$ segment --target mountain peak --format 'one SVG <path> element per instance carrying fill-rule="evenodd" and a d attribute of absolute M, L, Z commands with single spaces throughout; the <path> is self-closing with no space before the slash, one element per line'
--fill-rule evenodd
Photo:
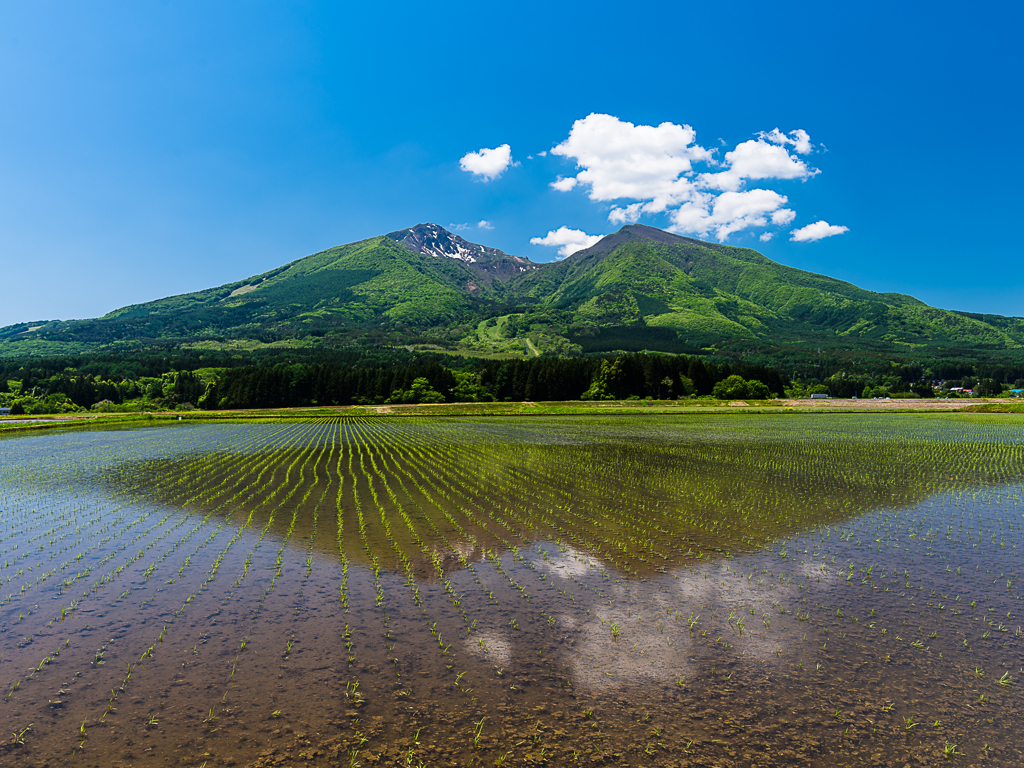
<path fill-rule="evenodd" d="M 491 248 L 470 242 L 439 225 L 431 223 L 423 223 L 411 228 L 389 233 L 387 237 L 422 255 L 452 258 L 470 264 L 498 258 L 514 258 L 497 249 Z"/>
<path fill-rule="evenodd" d="M 519 273 L 535 270 L 541 266 L 525 258 L 509 255 L 500 250 L 470 242 L 439 225 L 431 223 L 423 223 L 411 228 L 396 231 L 388 234 L 388 238 L 416 253 L 437 258 L 448 258 L 461 261 L 488 284 L 495 278 L 503 279 Z"/>
<path fill-rule="evenodd" d="M 651 241 L 669 245 L 693 244 L 708 245 L 702 241 L 673 234 L 657 228 L 639 224 L 624 225 L 620 230 L 606 236 L 589 248 L 578 251 L 568 258 L 578 260 L 583 258 L 607 255 L 624 243 L 639 241 Z"/>

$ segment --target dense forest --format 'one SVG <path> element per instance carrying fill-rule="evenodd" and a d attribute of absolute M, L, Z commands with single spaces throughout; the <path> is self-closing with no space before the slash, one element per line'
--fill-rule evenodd
<path fill-rule="evenodd" d="M 851 372 L 834 361 L 820 361 L 819 375 L 788 376 L 767 365 L 683 355 L 636 353 L 589 357 L 494 360 L 408 352 L 404 348 L 329 352 L 293 350 L 246 354 L 204 351 L 39 359 L 0 360 L 0 406 L 11 407 L 14 413 L 43 414 L 84 410 L 127 411 L 162 409 L 225 409 L 433 402 L 538 401 L 601 399 L 715 397 L 725 399 L 754 399 L 827 393 L 834 397 L 925 397 L 974 395 L 995 396 L 1024 388 L 1024 366 L 978 367 L 955 361 L 938 361 L 928 366 L 917 363 L 890 363 L 870 371 Z"/>
<path fill-rule="evenodd" d="M 325 361 L 281 359 L 271 355 L 261 360 L 182 355 L 146 358 L 61 358 L 33 361 L 0 361 L 0 403 L 22 413 L 51 413 L 89 409 L 119 411 L 153 408 L 184 408 L 225 409 L 419 402 L 460 402 L 648 398 L 661 399 L 715 395 L 715 386 L 730 379 L 729 397 L 771 397 L 784 395 L 790 383 L 771 367 L 733 362 L 709 362 L 696 357 L 636 353 L 590 358 L 507 360 L 463 359 L 440 355 L 416 355 L 402 351 L 340 353 Z"/>

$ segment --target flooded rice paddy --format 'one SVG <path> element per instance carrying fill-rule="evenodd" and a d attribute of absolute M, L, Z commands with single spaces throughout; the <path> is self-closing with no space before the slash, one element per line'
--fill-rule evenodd
<path fill-rule="evenodd" d="M 0 439 L 0 761 L 6 766 L 331 766 L 1024 765 L 1024 647 L 1020 595 L 1024 420 L 1010 415 L 784 415 L 591 419 L 373 419 L 241 424 L 191 424 L 123 430 L 57 432 Z"/>

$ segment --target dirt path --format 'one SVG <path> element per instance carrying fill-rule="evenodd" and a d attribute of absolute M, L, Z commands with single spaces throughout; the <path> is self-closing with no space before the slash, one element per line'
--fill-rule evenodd
<path fill-rule="evenodd" d="M 884 411 L 894 410 L 949 411 L 959 410 L 968 406 L 988 402 L 1001 402 L 984 399 L 857 399 L 822 399 L 818 400 L 798 399 L 779 401 L 786 407 L 802 409 L 828 409 Z"/>

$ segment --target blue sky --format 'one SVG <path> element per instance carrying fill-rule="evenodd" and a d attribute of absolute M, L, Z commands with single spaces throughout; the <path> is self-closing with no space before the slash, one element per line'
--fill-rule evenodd
<path fill-rule="evenodd" d="M 561 227 L 591 236 L 610 233 L 629 220 L 757 249 L 780 263 L 840 277 L 872 290 L 903 292 L 944 308 L 1024 316 L 1024 250 L 1017 227 L 1022 203 L 1020 4 L 868 3 L 809 6 L 756 3 L 389 4 L 180 2 L 0 2 L 0 323 L 96 316 L 117 307 L 237 280 L 325 248 L 424 222 L 466 225 L 465 238 L 543 262 L 558 257 Z M 795 231 L 823 234 L 825 226 L 847 230 L 822 239 L 793 241 Z M 493 174 L 508 144 L 509 166 L 491 180 L 460 165 Z"/>

